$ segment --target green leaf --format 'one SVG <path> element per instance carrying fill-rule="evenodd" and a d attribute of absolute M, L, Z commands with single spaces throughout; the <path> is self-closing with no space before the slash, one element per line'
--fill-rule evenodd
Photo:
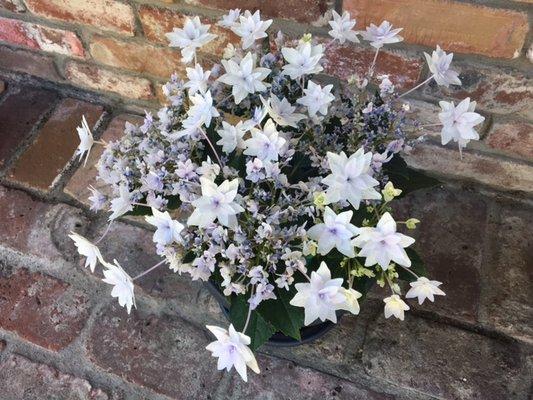
<path fill-rule="evenodd" d="M 388 163 L 383 164 L 384 173 L 388 175 L 395 187 L 402 190 L 400 197 L 402 197 L 409 193 L 420 189 L 427 188 L 439 185 L 440 181 L 425 174 L 419 171 L 416 171 L 408 167 L 406 163 L 400 155 L 396 154 Z"/>
<path fill-rule="evenodd" d="M 276 330 L 269 322 L 265 321 L 261 315 L 255 310 L 253 310 L 245 334 L 251 338 L 251 342 L 250 346 L 251 350 L 255 350 L 267 341 L 276 331 Z M 239 332 L 242 332 L 248 315 L 249 305 L 246 299 L 243 295 L 238 296 L 233 296 L 231 300 L 230 315 L 230 321 Z"/>
<path fill-rule="evenodd" d="M 290 300 L 295 296 L 295 290 L 288 291 L 284 289 L 275 288 L 274 292 L 277 298 L 276 300 L 269 300 L 262 302 L 258 309 L 259 314 L 269 323 L 284 334 L 297 340 L 301 340 L 300 329 L 303 325 L 304 319 L 304 313 L 303 308 L 297 307 L 290 305 Z"/>
<path fill-rule="evenodd" d="M 423 261 L 416 251 L 410 248 L 406 248 L 406 252 L 411 261 L 411 266 L 409 269 L 415 273 L 419 276 L 426 276 L 428 275 Z M 396 269 L 399 275 L 399 279 L 406 281 L 411 282 L 416 280 L 415 276 L 402 268 L 398 266 Z"/>

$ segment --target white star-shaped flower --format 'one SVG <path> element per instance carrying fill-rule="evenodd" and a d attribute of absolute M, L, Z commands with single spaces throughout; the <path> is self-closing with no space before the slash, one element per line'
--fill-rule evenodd
<path fill-rule="evenodd" d="M 221 370 L 225 369 L 229 371 L 234 367 L 244 381 L 247 382 L 247 367 L 256 373 L 261 373 L 254 355 L 248 346 L 250 345 L 251 341 L 250 337 L 242 333 L 236 331 L 231 324 L 228 330 L 215 326 L 206 326 L 213 334 L 217 340 L 209 344 L 206 349 L 212 353 L 212 356 L 218 358 L 217 369 Z"/>
<path fill-rule="evenodd" d="M 406 298 L 418 298 L 418 303 L 422 304 L 426 298 L 427 299 L 434 303 L 434 295 L 441 295 L 445 296 L 445 294 L 439 287 L 442 283 L 438 281 L 434 281 L 430 280 L 425 277 L 419 277 L 417 281 L 409 283 L 411 287 L 406 295 Z"/>
<path fill-rule="evenodd" d="M 436 50 L 432 52 L 431 57 L 428 53 L 424 53 L 428 66 L 436 83 L 443 86 L 447 87 L 451 84 L 456 85 L 461 85 L 461 82 L 456 71 L 449 69 L 453 58 L 453 53 L 447 54 L 437 45 Z"/>
<path fill-rule="evenodd" d="M 274 21 L 270 20 L 262 21 L 260 18 L 260 11 L 258 10 L 252 15 L 250 11 L 246 10 L 244 14 L 239 17 L 239 22 L 234 23 L 231 29 L 234 33 L 241 37 L 242 41 L 242 48 L 247 49 L 253 45 L 256 40 L 267 37 L 266 31 Z"/>
<path fill-rule="evenodd" d="M 307 87 L 304 91 L 305 96 L 299 99 L 297 99 L 297 103 L 304 105 L 308 108 L 308 114 L 312 117 L 319 113 L 325 116 L 328 112 L 329 104 L 336 98 L 331 93 L 333 86 L 333 84 L 327 85 L 323 88 L 319 85 L 309 80 Z"/>
<path fill-rule="evenodd" d="M 441 141 L 443 146 L 452 140 L 458 143 L 460 150 L 466 146 L 470 140 L 479 140 L 479 135 L 473 127 L 483 122 L 485 118 L 479 114 L 474 112 L 476 105 L 476 101 L 470 102 L 470 98 L 464 98 L 457 106 L 452 102 L 440 101 L 439 104 L 442 110 L 438 115 L 443 127 L 441 131 Z"/>
<path fill-rule="evenodd" d="M 228 14 L 224 15 L 220 21 L 216 24 L 218 25 L 225 28 L 231 28 L 235 25 L 237 21 L 240 16 L 240 9 L 231 9 L 233 10 L 229 10 Z"/>
<path fill-rule="evenodd" d="M 342 292 L 345 298 L 345 301 L 339 308 L 350 312 L 355 315 L 359 314 L 360 310 L 360 306 L 358 300 L 358 299 L 362 297 L 362 294 L 354 289 L 348 289 L 342 288 Z"/>
<path fill-rule="evenodd" d="M 232 228 L 237 227 L 237 220 L 236 215 L 245 209 L 234 201 L 238 190 L 238 178 L 231 181 L 225 180 L 219 187 L 211 180 L 204 177 L 200 177 L 202 196 L 191 203 L 196 208 L 188 219 L 187 224 L 204 228 L 217 220 L 223 225 Z"/>
<path fill-rule="evenodd" d="M 86 157 L 84 162 L 84 166 L 86 166 L 87 160 L 89 156 L 90 151 L 94 143 L 93 135 L 90 129 L 86 120 L 85 116 L 82 116 L 81 126 L 77 127 L 77 131 L 80 141 L 80 143 L 76 151 L 75 155 L 79 155 L 79 159 L 80 161 L 83 157 L 86 152 Z"/>
<path fill-rule="evenodd" d="M 289 101 L 285 97 L 280 101 L 276 95 L 271 95 L 268 101 L 261 97 L 263 105 L 272 119 L 280 126 L 288 126 L 296 128 L 299 121 L 305 118 L 304 114 L 294 112 L 296 107 L 291 105 Z"/>
<path fill-rule="evenodd" d="M 152 208 L 152 215 L 145 217 L 146 222 L 156 227 L 156 231 L 153 236 L 153 241 L 158 244 L 165 245 L 181 241 L 181 237 L 180 232 L 184 229 L 184 225 L 177 221 L 172 219 L 168 212 L 169 211 L 161 212 L 155 208 Z"/>
<path fill-rule="evenodd" d="M 84 237 L 72 231 L 69 236 L 74 242 L 79 254 L 86 257 L 85 267 L 89 266 L 91 271 L 94 272 L 96 264 L 99 260 L 103 265 L 104 261 L 103 258 L 98 247 L 92 243 Z"/>
<path fill-rule="evenodd" d="M 200 64 L 196 64 L 194 68 L 186 68 L 187 77 L 190 80 L 186 82 L 183 87 L 189 89 L 189 96 L 198 92 L 204 94 L 207 90 L 207 84 L 211 71 L 204 71 Z"/>
<path fill-rule="evenodd" d="M 392 316 L 394 316 L 399 319 L 403 321 L 404 319 L 404 312 L 410 309 L 410 307 L 397 295 L 395 294 L 389 297 L 388 297 L 383 300 L 385 303 L 384 314 L 387 319 Z"/>
<path fill-rule="evenodd" d="M 170 47 L 177 47 L 181 48 L 182 62 L 187 63 L 191 62 L 195 56 L 197 48 L 200 48 L 215 38 L 216 38 L 216 35 L 209 33 L 210 25 L 206 25 L 202 24 L 198 16 L 197 16 L 192 19 L 188 18 L 187 17 L 183 28 L 174 28 L 172 32 L 166 33 L 166 37 L 170 42 Z"/>
<path fill-rule="evenodd" d="M 215 143 L 222 146 L 222 151 L 228 154 L 232 153 L 236 148 L 243 149 L 245 148 L 243 137 L 247 131 L 242 121 L 239 121 L 235 126 L 223 121 L 222 124 L 222 129 L 217 130 L 217 132 L 221 138 L 221 139 Z"/>
<path fill-rule="evenodd" d="M 182 129 L 167 135 L 173 139 L 177 139 L 184 136 L 188 136 L 192 135 L 198 131 L 202 125 L 209 127 L 213 118 L 220 116 L 218 110 L 214 107 L 211 93 L 209 90 L 204 93 L 196 93 L 189 97 L 191 105 L 187 112 L 187 118 L 182 123 Z"/>
<path fill-rule="evenodd" d="M 297 48 L 289 48 L 285 47 L 281 50 L 284 58 L 288 64 L 284 65 L 282 70 L 285 75 L 289 75 L 291 79 L 297 79 L 303 75 L 312 74 L 320 72 L 324 69 L 319 63 L 324 51 L 323 46 L 319 44 L 314 46 L 308 41 L 300 41 L 300 42 Z"/>
<path fill-rule="evenodd" d="M 126 307 L 128 314 L 131 312 L 132 305 L 136 307 L 134 293 L 134 286 L 132 278 L 125 272 L 116 260 L 114 260 L 114 264 L 108 263 L 104 263 L 105 268 L 103 271 L 104 277 L 103 282 L 113 285 L 111 296 L 118 298 L 119 306 Z"/>
<path fill-rule="evenodd" d="M 343 280 L 342 278 L 331 279 L 331 273 L 325 262 L 322 262 L 318 270 L 311 272 L 310 283 L 298 283 L 294 285 L 298 293 L 295 296 L 290 302 L 291 305 L 304 308 L 304 325 L 309 325 L 318 318 L 322 321 L 328 320 L 337 323 L 336 310 L 341 309 L 346 299 L 344 295 L 342 286 Z"/>
<path fill-rule="evenodd" d="M 334 9 L 333 12 L 333 20 L 328 22 L 331 28 L 333 28 L 329 31 L 329 35 L 342 44 L 347 40 L 351 42 L 357 43 L 359 42 L 356 31 L 352 31 L 356 24 L 356 21 L 350 18 L 350 13 L 346 11 L 343 12 L 342 16 L 338 14 Z"/>
<path fill-rule="evenodd" d="M 354 247 L 352 243 L 352 237 L 359 232 L 359 228 L 350 223 L 353 213 L 352 211 L 343 212 L 337 215 L 332 209 L 326 206 L 324 213 L 324 222 L 313 226 L 307 232 L 309 238 L 318 242 L 318 252 L 322 255 L 328 254 L 333 248 L 337 248 L 344 255 L 351 258 L 355 257 Z"/>
<path fill-rule="evenodd" d="M 238 63 L 233 60 L 222 60 L 221 62 L 227 72 L 217 79 L 217 80 L 232 87 L 232 93 L 235 100 L 235 104 L 239 104 L 248 94 L 252 94 L 256 92 L 261 92 L 266 91 L 267 87 L 263 80 L 268 76 L 271 71 L 270 69 L 261 67 L 255 67 L 255 61 L 253 56 L 250 52 Z"/>
<path fill-rule="evenodd" d="M 110 210 L 111 208 L 112 213 L 109 217 L 109 221 L 114 220 L 128 212 L 133 210 L 133 207 L 131 198 L 131 194 L 128 189 L 124 184 L 119 187 L 119 197 L 115 198 L 111 200 L 111 205 Z"/>
<path fill-rule="evenodd" d="M 344 152 L 337 154 L 330 152 L 326 153 L 331 173 L 321 181 L 328 186 L 326 193 L 326 199 L 328 204 L 337 202 L 343 200 L 348 200 L 357 211 L 362 200 L 377 200 L 381 199 L 381 195 L 373 188 L 380 183 L 372 177 L 371 172 L 372 152 L 365 153 L 362 147 L 357 152 L 353 154 L 348 158 Z"/>
<path fill-rule="evenodd" d="M 402 266 L 407 267 L 411 267 L 411 262 L 404 248 L 408 247 L 414 243 L 415 239 L 400 233 L 396 232 L 396 223 L 390 214 L 386 212 L 381 217 L 375 228 L 369 227 L 364 227 L 359 229 L 359 235 L 353 240 L 352 244 L 362 249 L 358 254 L 359 257 L 366 257 L 365 266 L 372 266 L 378 263 L 383 270 L 387 270 L 392 261 Z"/>
<path fill-rule="evenodd" d="M 379 26 L 372 24 L 363 31 L 361 33 L 364 39 L 370 42 L 370 45 L 377 49 L 381 48 L 385 44 L 390 44 L 399 42 L 404 41 L 402 37 L 397 34 L 404 29 L 402 28 L 392 29 L 392 25 L 387 21 L 383 21 Z"/>
<path fill-rule="evenodd" d="M 284 138 L 280 136 L 272 119 L 269 119 L 264 125 L 263 129 L 252 128 L 251 133 L 252 137 L 244 141 L 245 148 L 244 153 L 246 155 L 258 157 L 261 161 L 277 161 L 280 153 L 286 142 Z"/>

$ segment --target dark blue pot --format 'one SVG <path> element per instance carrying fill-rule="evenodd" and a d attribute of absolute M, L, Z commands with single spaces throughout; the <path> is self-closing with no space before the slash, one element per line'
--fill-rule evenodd
<path fill-rule="evenodd" d="M 320 338 L 333 328 L 336 324 L 330 321 L 322 322 L 318 320 L 308 326 L 300 328 L 301 340 L 299 341 L 287 336 L 280 332 L 276 332 L 266 343 L 266 345 L 274 347 L 293 347 L 308 343 Z M 229 309 L 230 305 L 226 298 L 219 290 L 217 286 L 210 281 L 207 281 L 206 286 L 209 291 L 215 298 L 225 316 L 229 319 Z M 342 312 L 337 312 L 337 318 L 339 322 L 342 316 Z"/>

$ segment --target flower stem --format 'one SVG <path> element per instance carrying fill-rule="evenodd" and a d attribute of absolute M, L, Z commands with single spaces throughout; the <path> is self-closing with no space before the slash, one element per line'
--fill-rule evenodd
<path fill-rule="evenodd" d="M 94 244 L 96 245 L 103 240 L 108 233 L 111 226 L 113 222 L 114 221 L 111 221 L 102 235 Z"/>
<path fill-rule="evenodd" d="M 421 87 L 432 80 L 434 77 L 432 74 L 430 77 L 421 83 L 404 93 L 399 96 L 398 95 L 398 99 L 403 97 L 411 93 L 417 89 Z"/>
<path fill-rule="evenodd" d="M 165 262 L 165 260 L 163 260 L 158 263 L 131 279 L 134 281 L 149 273 L 154 270 Z"/>
<path fill-rule="evenodd" d="M 400 267 L 407 271 L 411 274 L 418 279 L 420 277 L 417 274 L 410 269 L 406 267 L 400 265 Z"/>
<path fill-rule="evenodd" d="M 221 168 L 223 167 L 223 164 L 214 146 L 208 137 L 205 131 L 200 127 L 199 129 L 205 139 L 208 143 L 212 150 L 216 158 L 218 163 Z"/>
<path fill-rule="evenodd" d="M 372 63 L 369 69 L 368 76 L 369 74 L 369 80 L 374 75 L 376 63 L 380 48 L 378 47 L 376 50 Z"/>
<path fill-rule="evenodd" d="M 246 331 L 251 317 L 252 309 L 250 304 L 248 311 L 247 317 L 242 331 L 243 334 L 246 334 Z M 253 294 L 255 286 L 252 286 L 250 297 L 254 295 Z"/>

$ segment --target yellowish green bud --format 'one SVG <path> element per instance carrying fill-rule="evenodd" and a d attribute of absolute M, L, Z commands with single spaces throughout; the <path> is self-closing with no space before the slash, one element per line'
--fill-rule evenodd
<path fill-rule="evenodd" d="M 406 224 L 407 228 L 412 230 L 415 229 L 417 224 L 421 221 L 415 218 L 411 218 L 407 220 L 405 224 Z"/>
<path fill-rule="evenodd" d="M 318 208 L 323 208 L 326 204 L 326 194 L 323 192 L 315 192 L 313 196 L 314 196 L 314 202 L 313 200 L 314 205 Z"/>
<path fill-rule="evenodd" d="M 307 240 L 309 241 L 304 242 L 303 247 L 303 251 L 302 251 L 305 256 L 312 255 L 310 256 L 315 256 L 317 253 L 318 246 L 317 243 L 311 240 Z"/>
<path fill-rule="evenodd" d="M 301 40 L 303 41 L 301 42 L 311 42 L 312 38 L 312 34 L 308 33 L 307 33 L 303 35 Z"/>
<path fill-rule="evenodd" d="M 385 186 L 382 192 L 385 203 L 390 201 L 401 194 L 402 190 L 394 188 L 393 183 L 389 181 Z"/>

